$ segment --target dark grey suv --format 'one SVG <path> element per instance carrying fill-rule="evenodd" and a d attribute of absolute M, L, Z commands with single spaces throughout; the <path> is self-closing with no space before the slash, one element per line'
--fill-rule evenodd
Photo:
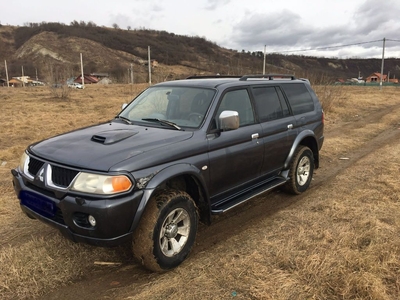
<path fill-rule="evenodd" d="M 324 116 L 322 108 L 308 81 L 285 75 L 254 75 L 240 77 L 194 78 L 161 83 L 150 87 L 141 93 L 113 119 L 106 123 L 73 131 L 30 145 L 22 156 L 19 166 L 12 171 L 14 187 L 22 209 L 29 217 L 41 220 L 57 228 L 67 237 L 74 241 L 100 245 L 115 245 L 128 241 L 132 242 L 133 255 L 146 267 L 154 271 L 174 268 L 186 258 L 194 242 L 199 221 L 210 224 L 212 214 L 220 214 L 266 191 L 279 186 L 294 194 L 300 194 L 309 187 L 314 169 L 319 167 L 319 152 L 323 143 Z"/>

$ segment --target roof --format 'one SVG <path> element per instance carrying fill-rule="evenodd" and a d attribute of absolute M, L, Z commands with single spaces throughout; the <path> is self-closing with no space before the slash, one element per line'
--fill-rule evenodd
<path fill-rule="evenodd" d="M 87 81 L 91 83 L 96 83 L 100 80 L 99 79 L 93 76 L 92 76 L 85 74 L 84 75 L 84 79 L 85 83 Z M 78 82 L 78 83 L 82 81 L 81 78 L 83 76 L 79 75 L 74 81 L 74 82 Z"/>
<path fill-rule="evenodd" d="M 375 76 L 379 78 L 381 78 L 381 75 L 383 79 L 386 79 L 387 77 L 387 75 L 385 74 L 382 76 L 381 73 L 377 72 L 376 72 L 374 73 L 373 73 L 369 76 L 367 78 Z"/>
<path fill-rule="evenodd" d="M 13 83 L 22 84 L 23 82 L 22 81 L 15 78 L 13 78 L 9 80 L 9 83 Z"/>
<path fill-rule="evenodd" d="M 107 77 L 110 75 L 107 73 L 91 73 L 90 76 L 101 77 Z"/>

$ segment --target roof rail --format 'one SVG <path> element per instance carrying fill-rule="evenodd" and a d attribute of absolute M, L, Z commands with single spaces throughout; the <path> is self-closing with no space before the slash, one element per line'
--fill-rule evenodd
<path fill-rule="evenodd" d="M 289 74 L 261 74 L 259 75 L 245 75 L 243 76 L 238 80 L 243 81 L 247 81 L 247 79 L 257 78 L 264 79 L 273 80 L 275 79 L 290 78 L 290 80 L 294 80 L 297 78 L 293 75 Z"/>
<path fill-rule="evenodd" d="M 198 75 L 194 75 L 186 78 L 187 79 L 199 79 L 216 78 L 240 78 L 243 76 L 229 75 L 204 75 L 196 76 Z"/>

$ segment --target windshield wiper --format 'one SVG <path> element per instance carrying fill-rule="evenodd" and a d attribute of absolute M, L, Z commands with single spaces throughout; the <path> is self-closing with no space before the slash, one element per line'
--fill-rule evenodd
<path fill-rule="evenodd" d="M 131 120 L 125 117 L 119 115 L 115 117 L 119 119 L 120 119 L 131 125 L 133 124 Z"/>
<path fill-rule="evenodd" d="M 152 122 L 157 122 L 164 125 L 167 125 L 181 131 L 183 131 L 183 129 L 176 124 L 174 123 L 169 121 L 156 118 L 144 118 L 141 120 Z"/>

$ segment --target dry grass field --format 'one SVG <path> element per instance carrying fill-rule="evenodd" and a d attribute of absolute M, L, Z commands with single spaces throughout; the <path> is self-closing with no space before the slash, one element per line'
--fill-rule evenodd
<path fill-rule="evenodd" d="M 132 261 L 128 244 L 115 248 L 99 248 L 68 241 L 54 229 L 26 217 L 21 211 L 12 187 L 10 170 L 16 166 L 24 149 L 31 143 L 50 136 L 80 127 L 109 120 L 119 111 L 122 103 L 127 102 L 145 86 L 111 85 L 107 86 L 89 86 L 84 90 L 72 90 L 68 99 L 58 99 L 46 88 L 0 88 L 0 279 L 0 299 L 330 299 L 400 299 L 400 88 L 386 87 L 381 91 L 376 87 L 315 87 L 326 109 L 325 143 L 321 152 L 321 168 L 316 170 L 310 190 L 298 197 L 275 191 L 261 196 L 221 216 L 214 217 L 212 226 L 201 226 L 191 255 L 179 268 L 166 273 L 158 274 L 148 272 Z"/>

